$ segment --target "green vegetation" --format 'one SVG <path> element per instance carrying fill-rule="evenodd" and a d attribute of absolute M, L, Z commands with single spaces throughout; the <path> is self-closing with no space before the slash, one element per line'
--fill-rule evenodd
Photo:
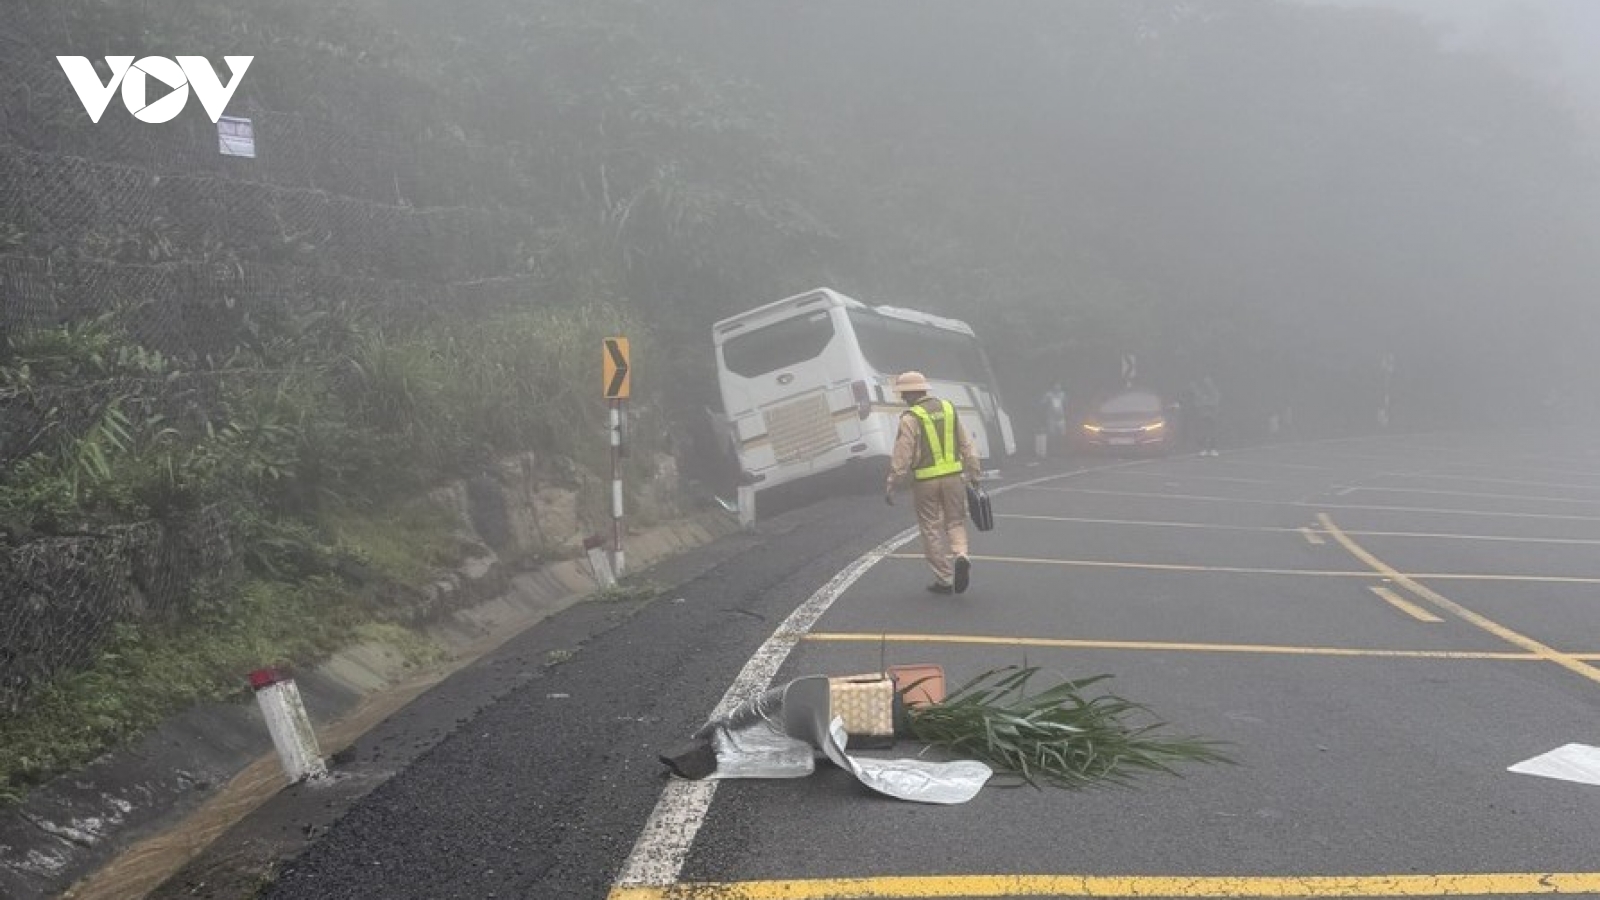
<path fill-rule="evenodd" d="M 177 627 L 118 625 L 91 665 L 53 681 L 19 715 L 0 721 L 0 799 L 18 799 L 27 786 L 85 762 L 197 702 L 243 697 L 248 693 L 243 674 L 267 664 L 306 663 L 352 639 L 360 622 L 372 613 L 348 585 L 324 576 L 295 586 L 255 580 L 231 587 L 211 586 L 197 598 L 192 619 Z"/>
<path fill-rule="evenodd" d="M 639 580 L 625 579 L 613 586 L 596 591 L 587 598 L 592 602 L 607 603 L 631 603 L 650 599 L 661 593 L 661 586 L 648 580 Z"/>
<path fill-rule="evenodd" d="M 207 506 L 223 505 L 242 566 L 240 577 L 212 579 L 193 590 L 184 607 L 148 623 L 116 625 L 89 665 L 49 683 L 0 728 L 0 796 L 14 798 L 28 785 L 87 761 L 195 702 L 239 696 L 242 673 L 271 662 L 305 665 L 354 640 L 381 639 L 420 664 L 436 654 L 405 627 L 429 616 L 418 589 L 466 554 L 452 517 L 416 499 L 426 488 L 528 447 L 554 451 L 557 460 L 604 458 L 600 403 L 579 388 L 605 334 L 622 328 L 648 344 L 642 328 L 606 307 L 517 312 L 425 331 L 383 332 L 346 320 L 331 332 L 328 317 L 293 324 L 260 349 L 242 350 L 221 367 L 188 367 L 139 347 L 111 314 L 14 339 L 0 386 L 40 424 L 26 456 L 0 476 L 0 530 L 15 542 L 60 534 L 91 535 L 108 525 L 151 519 L 176 522 Z M 173 387 L 208 381 L 222 399 L 209 416 L 175 409 Z M 79 391 L 72 407 L 46 387 L 66 380 Z"/>
<path fill-rule="evenodd" d="M 1176 773 L 1175 765 L 1184 762 L 1218 763 L 1229 761 L 1218 743 L 1199 738 L 1158 735 L 1163 722 L 1129 723 L 1129 717 L 1148 713 L 1142 706 L 1112 695 L 1085 696 L 1086 689 L 1111 677 L 1102 675 L 1063 682 L 1030 695 L 1027 683 L 1040 671 L 1037 667 L 1008 667 L 984 672 L 939 702 L 908 707 L 909 729 L 917 739 L 949 750 L 959 757 L 984 761 L 999 773 L 1036 787 L 1041 783 L 1072 789 L 1098 782 L 1124 783 L 1144 772 Z"/>
<path fill-rule="evenodd" d="M 343 528 L 358 527 L 346 514 L 397 501 L 503 456 L 536 448 L 552 460 L 603 457 L 604 413 L 591 384 L 601 336 L 623 330 L 648 347 L 643 327 L 615 309 L 600 307 L 510 312 L 413 331 L 384 330 L 318 313 L 290 323 L 261 348 L 240 350 L 222 366 L 186 366 L 143 348 L 124 332 L 117 313 L 15 338 L 0 384 L 17 409 L 36 420 L 31 444 L 13 467 L 0 475 L 0 527 L 18 534 L 50 534 L 174 514 L 222 501 L 240 504 L 268 519 L 330 511 Z M 200 382 L 220 399 L 211 410 L 182 409 L 182 400 Z M 648 434 L 638 436 L 638 457 L 656 449 Z"/>

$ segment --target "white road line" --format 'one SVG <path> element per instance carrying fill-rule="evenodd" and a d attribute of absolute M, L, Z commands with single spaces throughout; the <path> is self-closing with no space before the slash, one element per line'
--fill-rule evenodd
<path fill-rule="evenodd" d="M 1055 493 L 1176 500 L 1203 501 L 1238 504 L 1268 506 L 1291 506 L 1296 505 L 1325 506 L 1321 504 L 1310 504 L 1287 500 L 1270 500 L 1207 495 L 1199 495 L 1084 488 L 1037 487 L 1032 490 Z"/>
<path fill-rule="evenodd" d="M 690 781 L 670 780 L 615 882 L 617 887 L 663 885 L 675 884 L 718 786 L 716 780 Z M 872 566 L 916 536 L 916 529 L 908 529 L 873 549 L 843 569 L 802 603 L 757 650 L 740 672 L 711 715 L 712 720 L 727 716 L 742 702 L 765 691 L 792 650 L 839 596 Z"/>
<path fill-rule="evenodd" d="M 1425 472 L 1398 474 L 1392 477 L 1404 477 L 1440 481 L 1459 481 L 1527 487 L 1538 487 L 1572 491 L 1583 491 L 1600 492 L 1600 485 L 1586 485 L 1558 482 L 1540 481 L 1451 474 L 1443 473 L 1436 470 L 1430 470 Z"/>
<path fill-rule="evenodd" d="M 1442 472 L 1447 469 L 1504 471 L 1508 466 L 1525 472 L 1563 477 L 1571 476 L 1590 477 L 1596 474 L 1593 461 L 1586 461 L 1573 460 L 1566 462 L 1546 460 L 1545 462 L 1557 462 L 1556 466 L 1540 463 L 1536 457 L 1509 457 L 1493 462 L 1448 461 L 1439 463 L 1437 470 Z M 1533 460 L 1533 464 L 1529 464 L 1524 460 Z"/>
<path fill-rule="evenodd" d="M 718 787 L 717 780 L 689 781 L 672 778 L 668 783 L 614 882 L 613 889 L 674 885 L 677 881 Z M 900 533 L 857 559 L 829 580 L 796 609 L 756 651 L 733 682 L 709 718 L 713 720 L 724 717 L 744 701 L 766 690 L 791 652 L 834 603 L 865 572 L 918 535 L 914 527 Z M 1065 478 L 1097 469 L 1080 469 L 996 488 L 989 492 L 996 495 L 1020 488 Z M 1120 468 L 1132 462 L 1096 468 Z"/>
<path fill-rule="evenodd" d="M 1312 545 L 1323 545 L 1325 542 L 1318 534 L 1308 527 L 1300 527 L 1299 531 L 1307 542 Z"/>
<path fill-rule="evenodd" d="M 1347 472 L 1346 468 L 1280 462 L 1268 460 L 1260 460 L 1241 458 L 1236 455 L 1230 454 L 1233 458 L 1226 456 L 1205 464 L 1209 467 L 1214 466 L 1219 462 L 1226 464 L 1244 465 L 1256 469 L 1265 468 L 1286 469 L 1294 471 L 1325 472 Z"/>
<path fill-rule="evenodd" d="M 1145 470 L 1130 469 L 1104 473 L 1121 477 L 1156 477 L 1178 481 L 1207 481 L 1227 483 L 1293 487 L 1293 483 L 1277 480 L 1194 474 L 1189 472 L 1174 472 L 1167 470 Z"/>
<path fill-rule="evenodd" d="M 1352 493 L 1384 493 L 1417 494 L 1489 499 L 1508 499 L 1547 503 L 1567 504 L 1600 505 L 1600 498 L 1585 499 L 1581 498 L 1533 496 L 1523 493 L 1485 492 L 1475 492 L 1451 490 L 1385 486 L 1351 485 L 1341 487 L 1335 492 L 1337 496 L 1345 496 Z"/>

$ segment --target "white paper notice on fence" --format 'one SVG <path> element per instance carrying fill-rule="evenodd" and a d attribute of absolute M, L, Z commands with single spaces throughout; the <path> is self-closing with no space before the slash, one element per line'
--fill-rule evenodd
<path fill-rule="evenodd" d="M 256 157 L 256 148 L 252 120 L 248 118 L 221 116 L 217 122 L 220 153 L 225 156 L 232 156 L 252 159 Z"/>
<path fill-rule="evenodd" d="M 1518 773 L 1600 786 L 1600 748 L 1576 743 L 1572 743 L 1508 767 L 1508 771 Z"/>

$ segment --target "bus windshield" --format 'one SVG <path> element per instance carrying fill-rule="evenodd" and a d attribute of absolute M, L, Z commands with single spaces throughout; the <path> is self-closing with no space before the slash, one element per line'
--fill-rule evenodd
<path fill-rule="evenodd" d="M 821 355 L 834 335 L 833 324 L 826 310 L 776 322 L 730 338 L 724 342 L 722 350 L 724 365 L 729 370 L 748 379 L 793 366 Z"/>
<path fill-rule="evenodd" d="M 924 324 L 888 317 L 869 310 L 851 309 L 849 315 L 863 353 L 872 368 L 888 375 L 911 370 L 921 371 L 930 379 L 987 385 L 990 379 L 987 365 L 978 343 L 973 337 Z"/>

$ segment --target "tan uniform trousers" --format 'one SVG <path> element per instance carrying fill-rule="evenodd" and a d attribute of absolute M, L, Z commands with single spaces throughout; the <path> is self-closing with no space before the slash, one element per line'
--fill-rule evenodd
<path fill-rule="evenodd" d="M 953 558 L 968 554 L 966 490 L 960 473 L 932 479 L 913 482 L 912 491 L 917 522 L 923 543 L 924 553 L 938 583 L 948 585 L 953 580 Z"/>

